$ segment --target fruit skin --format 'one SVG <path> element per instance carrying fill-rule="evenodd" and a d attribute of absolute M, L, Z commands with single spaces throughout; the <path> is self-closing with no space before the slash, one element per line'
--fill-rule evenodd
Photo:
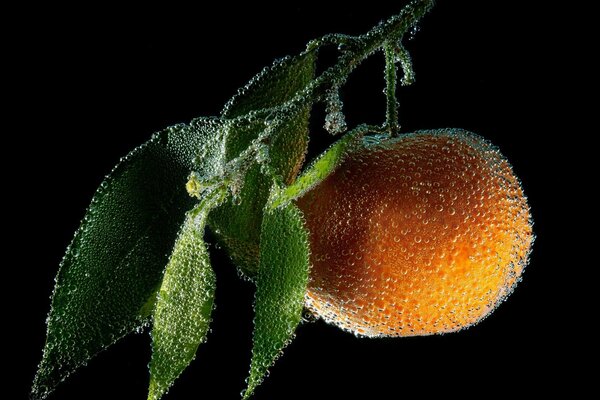
<path fill-rule="evenodd" d="M 348 157 L 331 175 L 297 202 L 304 214 L 310 235 L 312 267 L 307 295 L 307 308 L 326 321 L 361 336 L 409 336 L 445 333 L 463 329 L 481 320 L 512 292 L 526 265 L 533 239 L 530 211 L 519 181 L 506 160 L 494 146 L 477 135 L 465 131 L 448 129 L 435 131 L 422 131 L 390 139 L 380 136 L 367 137 L 362 148 Z"/>

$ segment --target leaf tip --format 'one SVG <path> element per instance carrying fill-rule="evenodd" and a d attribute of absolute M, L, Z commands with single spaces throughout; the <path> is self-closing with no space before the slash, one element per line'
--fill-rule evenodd
<path fill-rule="evenodd" d="M 248 384 L 247 388 L 242 391 L 241 394 L 242 400 L 246 400 L 250 398 L 253 395 L 255 388 L 260 384 L 256 382 L 255 381 L 251 376 L 248 380 Z"/>
<path fill-rule="evenodd" d="M 29 395 L 29 400 L 42 400 L 47 398 L 54 390 L 57 384 L 61 381 L 60 377 L 56 378 L 57 370 L 54 365 L 47 361 L 48 353 L 47 345 L 46 345 L 42 360 L 39 365 L 35 375 Z M 67 374 L 61 378 L 64 380 L 68 374 Z"/>
<path fill-rule="evenodd" d="M 47 396 L 50 392 L 50 390 L 47 386 L 43 385 L 38 385 L 34 383 L 32 387 L 29 395 L 29 399 L 32 400 L 42 400 L 47 397 Z"/>
<path fill-rule="evenodd" d="M 155 380 L 153 376 L 151 376 L 149 385 L 148 394 L 147 400 L 159 400 L 166 391 L 166 388 L 162 385 L 161 385 Z"/>

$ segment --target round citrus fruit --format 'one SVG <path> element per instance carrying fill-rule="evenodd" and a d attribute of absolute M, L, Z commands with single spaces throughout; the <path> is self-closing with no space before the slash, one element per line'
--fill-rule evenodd
<path fill-rule="evenodd" d="M 310 235 L 312 267 L 307 295 L 307 308 L 326 321 L 359 335 L 370 336 L 410 336 L 452 332 L 476 323 L 490 313 L 513 289 L 525 268 L 533 238 L 530 211 L 519 181 L 506 160 L 495 147 L 480 137 L 461 130 L 421 131 L 391 139 L 380 136 L 366 137 L 360 150 L 353 153 L 327 178 L 297 202 L 304 214 Z"/>

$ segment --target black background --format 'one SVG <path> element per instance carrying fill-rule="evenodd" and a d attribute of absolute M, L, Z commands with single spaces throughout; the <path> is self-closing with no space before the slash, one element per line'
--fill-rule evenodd
<path fill-rule="evenodd" d="M 13 287 L 11 325 L 19 350 L 15 379 L 9 383 L 17 398 L 25 398 L 41 354 L 50 295 L 57 266 L 98 184 L 120 157 L 164 127 L 204 115 L 217 115 L 228 98 L 253 75 L 276 58 L 300 52 L 307 41 L 330 32 L 358 34 L 401 9 L 403 2 L 371 2 L 323 8 L 323 4 L 250 5 L 212 4 L 199 9 L 149 6 L 132 11 L 112 8 L 22 10 L 23 23 L 6 37 L 13 52 L 7 83 L 16 89 L 11 100 L 18 124 L 11 135 L 18 144 L 4 147 L 4 152 L 20 154 L 20 161 L 10 163 L 5 183 L 12 194 L 5 196 L 20 219 L 7 227 L 16 232 L 8 247 L 19 256 L 8 265 L 18 275 Z M 517 383 L 525 393 L 564 389 L 575 392 L 581 386 L 567 375 L 573 367 L 568 328 L 559 322 L 565 317 L 564 295 L 556 295 L 564 279 L 561 269 L 566 263 L 559 239 L 566 231 L 567 217 L 556 211 L 564 202 L 553 186 L 565 176 L 555 156 L 562 145 L 551 139 L 561 131 L 561 105 L 557 95 L 565 83 L 559 55 L 569 51 L 559 23 L 565 16 L 553 10 L 504 1 L 440 1 L 407 45 L 413 57 L 417 81 L 412 87 L 398 89 L 402 130 L 459 127 L 479 133 L 500 147 L 521 179 L 532 209 L 537 237 L 530 264 L 516 292 L 492 316 L 470 330 L 443 336 L 388 339 L 360 339 L 320 322 L 304 325 L 255 396 L 256 400 L 289 398 L 336 399 L 428 397 L 439 395 L 474 397 L 514 393 Z M 168 399 L 238 399 L 249 367 L 253 287 L 239 280 L 224 254 L 213 248 L 213 263 L 218 276 L 217 305 L 210 339 L 168 395 Z M 56 390 L 53 399 L 97 398 L 144 399 L 146 393 L 150 342 L 147 334 L 130 336 L 97 357 Z M 384 113 L 382 57 L 374 56 L 353 74 L 343 92 L 348 123 L 381 123 Z M 323 112 L 314 111 L 312 153 L 329 140 L 321 130 Z"/>

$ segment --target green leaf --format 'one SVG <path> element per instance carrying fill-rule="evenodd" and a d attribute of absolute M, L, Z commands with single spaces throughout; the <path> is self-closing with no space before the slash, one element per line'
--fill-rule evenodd
<path fill-rule="evenodd" d="M 301 211 L 291 202 L 276 208 L 266 208 L 261 234 L 261 242 L 260 259 L 255 304 L 254 332 L 252 358 L 248 386 L 243 396 L 246 400 L 262 381 L 268 369 L 276 360 L 285 346 L 292 340 L 294 332 L 301 319 L 309 273 L 309 240 Z"/>
<path fill-rule="evenodd" d="M 142 326 L 152 308 L 151 301 L 160 283 L 169 253 L 185 214 L 195 203 L 185 191 L 185 185 L 194 157 L 201 148 L 207 149 L 205 162 L 217 163 L 222 154 L 217 145 L 219 141 L 218 129 L 220 125 L 216 120 L 201 119 L 187 125 L 178 125 L 164 130 L 123 158 L 101 185 L 94 197 L 79 228 L 62 261 L 56 280 L 51 309 L 48 319 L 47 338 L 42 358 L 32 389 L 32 397 L 44 398 L 71 373 L 97 353 L 130 332 Z"/>
<path fill-rule="evenodd" d="M 149 400 L 158 400 L 194 358 L 199 344 L 205 341 L 208 331 L 214 302 L 215 282 L 215 275 L 211 267 L 207 248 L 203 236 L 208 212 L 223 200 L 225 190 L 217 190 L 206 197 L 187 217 L 176 242 L 157 297 L 152 332 L 152 345 L 153 351 L 150 372 Z"/>
<path fill-rule="evenodd" d="M 264 120 L 259 120 L 238 122 L 235 119 L 251 112 L 280 105 L 289 100 L 297 93 L 308 85 L 314 77 L 315 69 L 315 52 L 307 52 L 295 57 L 287 58 L 276 62 L 273 66 L 266 68 L 254 78 L 229 101 L 224 110 L 222 117 L 229 120 L 226 124 L 226 160 L 234 159 L 249 146 L 267 127 Z M 226 249 L 238 267 L 247 274 L 253 275 L 258 267 L 258 252 L 263 208 L 268 198 L 272 177 L 266 176 L 259 165 L 255 164 L 249 169 L 241 187 L 237 201 L 233 199 L 226 203 L 211 214 L 209 224 L 217 238 Z M 268 160 L 270 171 L 280 176 L 283 183 L 289 184 L 295 179 L 303 163 L 308 143 L 308 125 L 311 106 L 305 106 L 296 110 L 296 112 L 271 122 L 276 125 L 276 134 L 269 145 Z"/>
<path fill-rule="evenodd" d="M 281 189 L 277 195 L 273 197 L 271 207 L 277 207 L 286 202 L 297 199 L 316 186 L 334 171 L 341 164 L 345 157 L 360 145 L 362 137 L 373 128 L 365 125 L 361 125 L 346 134 L 331 146 L 310 164 L 292 184 Z"/>
<path fill-rule="evenodd" d="M 242 116 L 250 112 L 272 107 L 279 105 L 289 100 L 300 90 L 304 88 L 314 75 L 315 52 L 306 52 L 294 57 L 287 57 L 275 61 L 273 65 L 265 68 L 255 76 L 228 101 L 222 113 L 222 118 L 229 119 Z"/>

